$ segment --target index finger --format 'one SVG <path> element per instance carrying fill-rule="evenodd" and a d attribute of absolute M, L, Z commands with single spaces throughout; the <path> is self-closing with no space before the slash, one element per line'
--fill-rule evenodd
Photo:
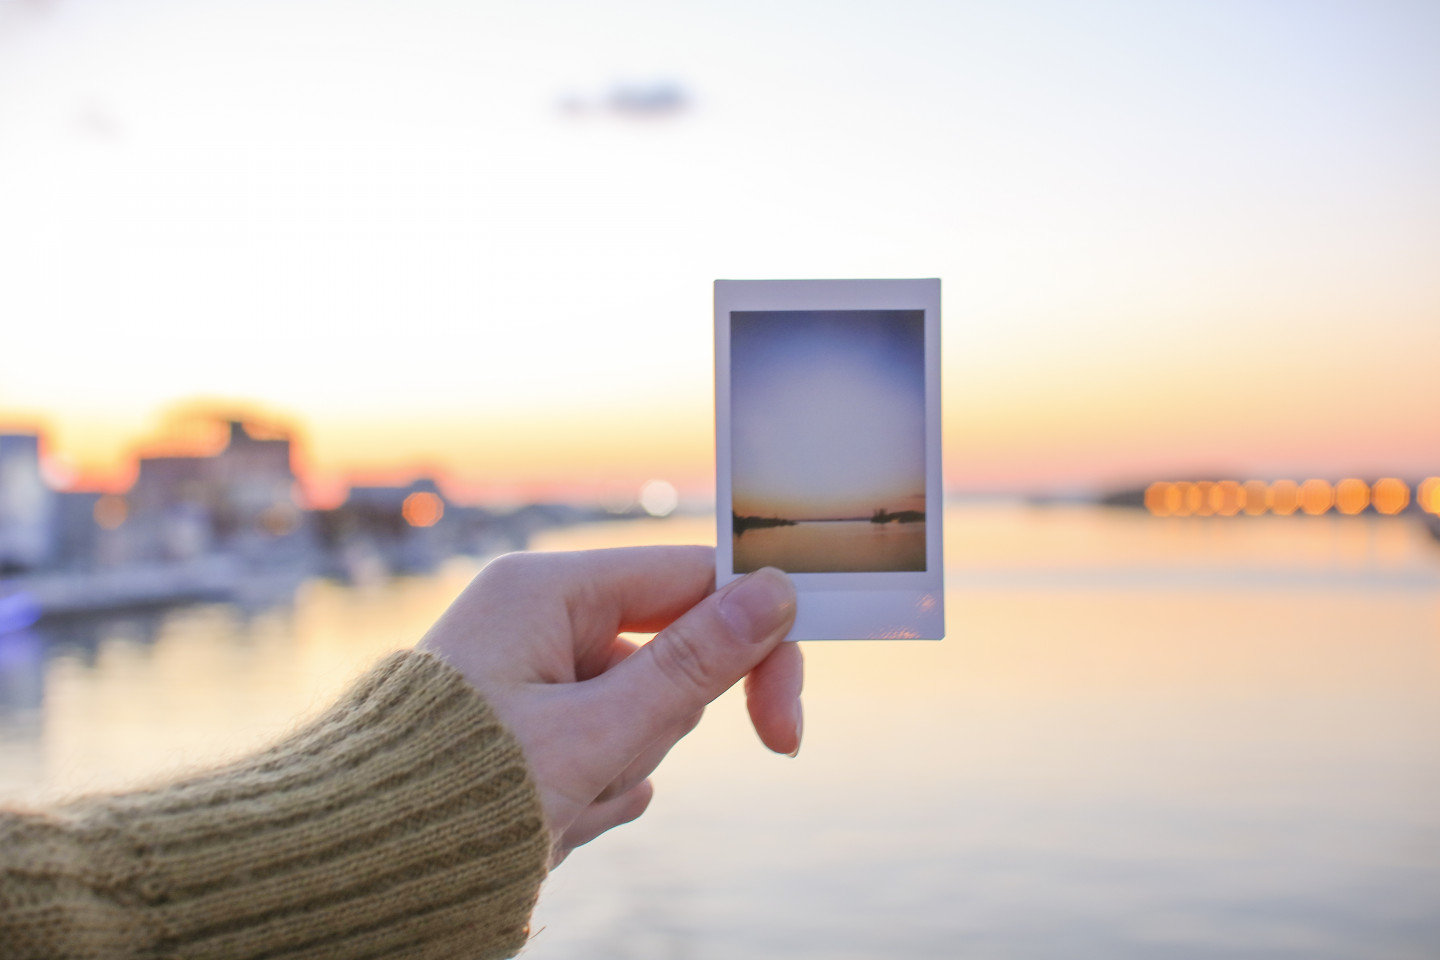
<path fill-rule="evenodd" d="M 713 548 L 701 546 L 650 546 L 574 552 L 508 554 L 490 562 L 422 638 L 421 648 L 445 650 L 448 658 L 479 688 L 488 679 L 556 683 L 593 675 L 606 667 L 618 633 L 624 631 L 657 632 L 713 591 Z"/>
<path fill-rule="evenodd" d="M 714 549 L 706 546 L 663 546 L 613 548 L 572 553 L 565 558 L 574 565 L 570 587 L 564 594 L 573 631 L 577 638 L 590 631 L 596 623 L 605 624 L 611 640 L 616 631 L 658 632 L 714 591 Z"/>

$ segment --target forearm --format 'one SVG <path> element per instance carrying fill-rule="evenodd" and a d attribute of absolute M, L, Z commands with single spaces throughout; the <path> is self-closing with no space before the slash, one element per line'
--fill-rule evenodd
<path fill-rule="evenodd" d="M 50 813 L 0 817 L 0 936 L 7 957 L 180 955 L 190 957 L 510 956 L 524 944 L 529 914 L 548 859 L 549 837 L 519 748 L 484 703 L 452 669 L 424 655 L 403 652 L 383 662 L 322 717 L 266 752 L 218 770 L 153 791 L 85 800 Z"/>

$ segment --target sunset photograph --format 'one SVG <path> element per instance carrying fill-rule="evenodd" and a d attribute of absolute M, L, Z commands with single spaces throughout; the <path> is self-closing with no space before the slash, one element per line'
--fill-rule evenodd
<path fill-rule="evenodd" d="M 908 571 L 925 570 L 925 415 L 924 312 L 920 310 L 846 310 L 842 311 L 732 311 L 730 315 L 731 483 L 735 571 L 746 572 L 770 565 L 795 573 Z"/>

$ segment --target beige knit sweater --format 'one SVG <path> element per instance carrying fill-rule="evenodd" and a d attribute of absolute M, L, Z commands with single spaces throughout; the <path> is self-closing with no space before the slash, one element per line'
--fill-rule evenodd
<path fill-rule="evenodd" d="M 145 792 L 87 799 L 43 813 L 0 813 L 0 958 L 272 958 L 488 958 L 514 955 L 526 941 L 528 919 L 546 869 L 549 843 L 538 798 L 516 741 L 457 672 L 428 655 L 406 651 L 385 659 L 319 719 L 265 752 L 220 769 Z"/>

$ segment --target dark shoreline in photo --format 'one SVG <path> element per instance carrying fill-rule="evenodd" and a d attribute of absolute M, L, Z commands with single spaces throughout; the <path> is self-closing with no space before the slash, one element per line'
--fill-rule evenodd
<path fill-rule="evenodd" d="M 926 519 L 925 511 L 908 511 L 890 512 L 878 507 L 868 518 L 863 516 L 799 520 L 777 517 L 741 516 L 732 510 L 732 530 L 737 535 L 742 535 L 746 530 L 801 525 L 799 524 L 868 522 L 877 524 L 894 523 L 924 523 Z"/>

